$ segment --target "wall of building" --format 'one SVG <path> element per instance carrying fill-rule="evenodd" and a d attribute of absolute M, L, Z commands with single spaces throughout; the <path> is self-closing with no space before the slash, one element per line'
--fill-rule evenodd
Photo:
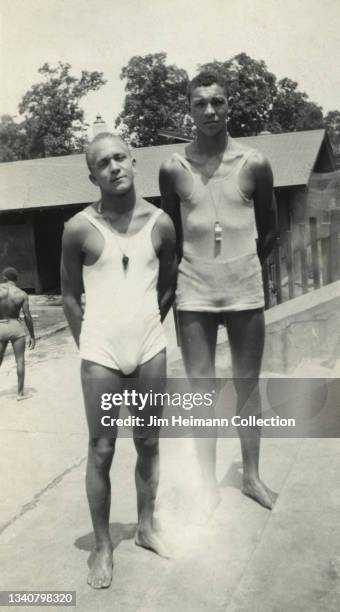
<path fill-rule="evenodd" d="M 340 280 L 319 289 L 310 292 L 266 311 L 266 338 L 263 362 L 263 370 L 288 374 L 301 362 L 310 359 L 336 360 L 340 358 Z"/>
<path fill-rule="evenodd" d="M 51 209 L 33 212 L 33 218 L 36 256 L 40 287 L 40 292 L 45 292 L 52 291 L 57 294 L 60 290 L 60 267 L 61 249 L 62 233 L 64 224 L 63 215 L 63 209 Z"/>
<path fill-rule="evenodd" d="M 34 239 L 34 232 L 32 220 L 28 214 L 20 213 L 5 213 L 0 215 L 0 270 L 8 266 L 14 266 L 19 271 L 19 286 L 25 289 L 34 290 L 38 290 L 38 283 L 37 266 Z"/>
<path fill-rule="evenodd" d="M 9 213 L 1 213 L 0 218 L 0 271 L 7 266 L 14 266 L 19 271 L 19 279 L 18 284 L 22 288 L 39 294 L 52 291 L 58 293 L 60 289 L 60 263 L 62 234 L 65 222 L 77 212 L 84 207 L 80 205 L 63 208 L 47 209 Z"/>

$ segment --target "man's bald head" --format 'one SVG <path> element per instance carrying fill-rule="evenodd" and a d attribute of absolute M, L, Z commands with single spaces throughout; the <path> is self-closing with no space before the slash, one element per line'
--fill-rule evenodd
<path fill-rule="evenodd" d="M 90 143 L 87 149 L 86 154 L 86 160 L 89 171 L 92 172 L 93 155 L 96 149 L 96 147 L 101 141 L 109 139 L 109 140 L 118 141 L 122 145 L 131 158 L 131 152 L 128 146 L 124 140 L 118 135 L 108 132 L 103 132 L 96 135 Z"/>
<path fill-rule="evenodd" d="M 2 272 L 1 274 L 3 278 L 7 281 L 17 282 L 18 278 L 18 271 L 13 267 L 6 267 Z"/>

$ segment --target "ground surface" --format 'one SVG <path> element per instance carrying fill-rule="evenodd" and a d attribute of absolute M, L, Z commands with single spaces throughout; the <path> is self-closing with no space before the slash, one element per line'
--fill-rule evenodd
<path fill-rule="evenodd" d="M 202 500 L 192 439 L 161 439 L 161 479 L 158 513 L 173 549 L 173 557 L 169 562 L 133 545 L 136 516 L 133 475 L 135 456 L 131 440 L 121 438 L 112 470 L 112 497 L 111 528 L 115 549 L 114 582 L 109 590 L 97 592 L 86 586 L 87 565 L 94 541 L 84 490 L 84 479 L 87 431 L 84 420 L 76 350 L 68 332 L 64 330 L 41 339 L 27 361 L 27 388 L 32 398 L 18 403 L 15 398 L 15 372 L 11 355 L 6 359 L 0 372 L 0 436 L 2 452 L 0 467 L 1 496 L 0 503 L 0 561 L 2 590 L 76 590 L 78 611 L 155 612 L 189 611 L 266 612 L 338 612 L 340 608 L 340 496 L 339 492 L 340 444 L 338 439 L 263 439 L 261 472 L 266 483 L 280 494 L 273 512 L 268 512 L 240 494 L 241 474 L 239 443 L 235 438 L 218 440 L 218 472 L 222 501 L 211 521 L 204 527 L 195 527 L 192 519 Z M 321 364 L 313 362 L 302 366 L 303 376 L 337 375 L 339 364 Z M 171 372 L 180 375 L 183 371 L 174 339 L 172 319 L 166 324 L 170 336 L 169 363 Z M 225 364 L 222 345 L 219 350 L 220 368 Z"/>

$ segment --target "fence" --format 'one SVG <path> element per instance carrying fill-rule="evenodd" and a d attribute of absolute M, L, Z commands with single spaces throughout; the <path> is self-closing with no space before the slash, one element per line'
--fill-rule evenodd
<path fill-rule="evenodd" d="M 325 222 L 319 221 L 316 217 L 312 217 L 289 230 L 281 239 L 268 259 L 263 266 L 263 277 L 266 309 L 273 306 L 340 279 L 340 249 L 339 245 L 340 225 L 340 209 L 334 209 L 329 212 L 329 221 Z"/>

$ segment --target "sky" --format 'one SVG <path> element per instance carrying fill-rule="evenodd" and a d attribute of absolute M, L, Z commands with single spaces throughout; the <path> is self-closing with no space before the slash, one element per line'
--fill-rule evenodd
<path fill-rule="evenodd" d="M 91 124 L 99 112 L 112 129 L 116 115 L 121 111 L 124 98 L 124 82 L 120 80 L 120 71 L 132 56 L 165 51 L 169 62 L 187 70 L 189 77 L 194 76 L 198 65 L 215 59 L 223 61 L 240 52 L 245 52 L 256 60 L 263 59 L 271 71 L 279 78 L 288 77 L 298 82 L 300 90 L 304 91 L 326 111 L 340 108 L 340 0 L 273 0 L 0 0 L 1 28 L 1 81 L 0 114 L 18 115 L 17 105 L 24 94 L 41 77 L 36 70 L 46 62 L 54 65 L 59 61 L 71 63 L 73 74 L 79 77 L 81 70 L 96 70 L 104 73 L 108 83 L 97 92 L 91 93 L 82 102 L 87 122 Z"/>

